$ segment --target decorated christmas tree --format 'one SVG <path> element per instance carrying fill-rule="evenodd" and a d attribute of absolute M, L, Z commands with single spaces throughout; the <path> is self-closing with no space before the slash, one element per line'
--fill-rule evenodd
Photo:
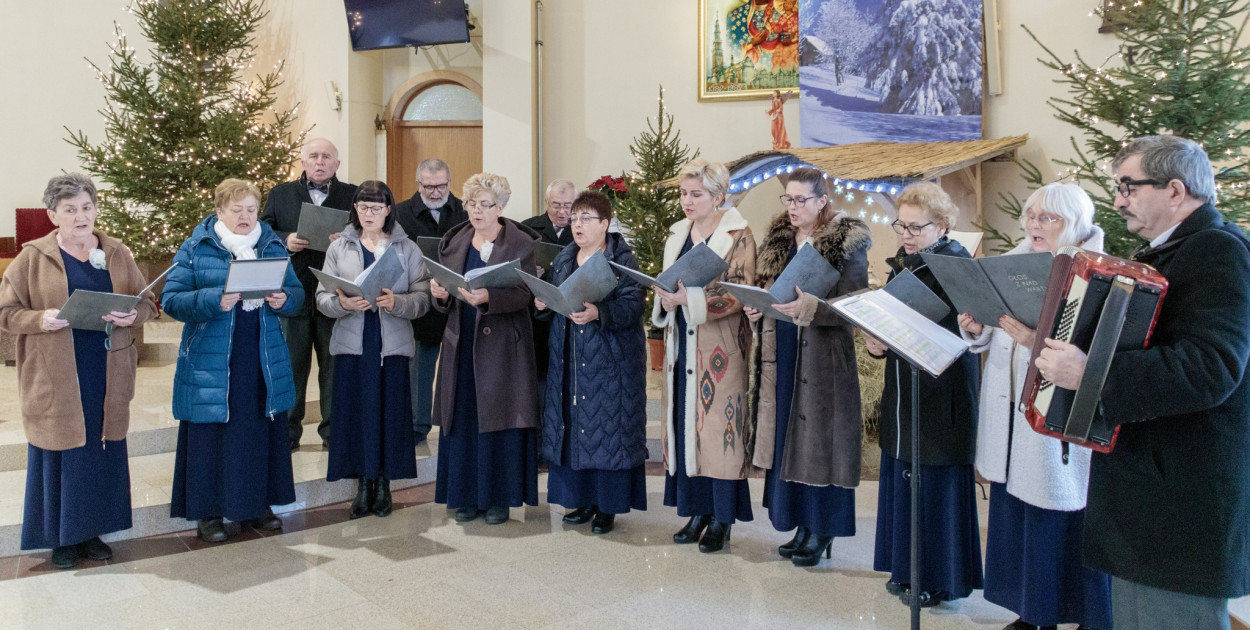
<path fill-rule="evenodd" d="M 1118 53 L 1095 66 L 1074 52 L 1075 61 L 1064 61 L 1029 32 L 1047 54 L 1040 62 L 1062 75 L 1055 80 L 1066 87 L 1067 97 L 1052 97 L 1049 102 L 1059 119 L 1075 127 L 1081 136 L 1070 138 L 1074 157 L 1054 161 L 1065 170 L 1059 178 L 1071 178 L 1091 192 L 1096 206 L 1095 222 L 1107 232 L 1107 252 L 1126 257 L 1143 242 L 1129 231 L 1113 207 L 1111 160 L 1126 140 L 1145 135 L 1175 134 L 1201 143 L 1215 164 L 1218 196 L 1217 208 L 1229 219 L 1246 227 L 1250 218 L 1250 125 L 1250 48 L 1243 46 L 1250 12 L 1249 0 L 1128 0 L 1107 4 L 1098 10 L 1114 12 L 1111 22 L 1124 25 L 1114 32 L 1120 41 Z M 1004 212 L 1018 218 L 1022 210 L 1019 198 L 1008 194 L 999 205 Z M 1024 177 L 1033 188 L 1045 182 L 1041 169 L 1027 168 Z M 1000 233 L 989 236 L 1005 241 L 1007 237 Z"/>
<path fill-rule="evenodd" d="M 275 90 L 281 83 L 281 65 L 253 78 L 244 77 L 255 61 L 253 32 L 266 16 L 261 0 L 135 0 L 130 7 L 144 36 L 152 42 L 151 61 L 142 63 L 118 26 L 107 70 L 91 63 L 106 90 L 104 141 L 93 144 L 83 132 L 66 129 L 87 171 L 109 184 L 100 193 L 100 224 L 108 233 L 124 238 L 139 260 L 168 260 L 199 221 L 212 212 L 212 191 L 224 178 L 237 177 L 252 181 L 265 190 L 284 179 L 306 132 L 301 132 L 293 142 L 290 132 L 296 111 L 275 109 Z"/>

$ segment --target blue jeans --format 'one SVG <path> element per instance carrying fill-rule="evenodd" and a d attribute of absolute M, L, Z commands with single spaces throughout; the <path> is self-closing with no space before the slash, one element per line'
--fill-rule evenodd
<path fill-rule="evenodd" d="M 418 341 L 416 354 L 411 358 L 409 371 L 412 407 L 413 431 L 419 438 L 423 438 L 430 432 L 432 424 L 431 420 L 435 374 L 441 344 L 428 344 Z"/>

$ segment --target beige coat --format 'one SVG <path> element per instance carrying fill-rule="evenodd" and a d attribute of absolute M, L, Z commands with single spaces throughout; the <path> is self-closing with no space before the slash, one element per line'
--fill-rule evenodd
<path fill-rule="evenodd" d="M 66 273 L 54 233 L 27 243 L 6 271 L 0 284 L 0 328 L 16 336 L 16 357 L 24 427 L 28 443 L 43 449 L 60 451 L 85 446 L 86 437 L 81 398 L 75 379 L 76 367 L 72 330 L 68 328 L 49 333 L 41 329 L 43 310 L 60 308 L 68 298 Z M 108 354 L 104 406 L 103 440 L 117 441 L 126 438 L 129 421 L 129 406 L 134 394 L 137 351 L 133 344 L 131 330 L 156 316 L 154 297 L 150 292 L 143 295 L 137 307 L 138 314 L 132 327 L 115 327 L 110 336 L 111 350 Z M 96 231 L 96 235 L 104 252 L 114 292 L 137 295 L 147 284 L 129 251 L 120 241 Z"/>
<path fill-rule="evenodd" d="M 684 457 L 688 475 L 732 480 L 745 478 L 751 467 L 754 427 L 747 415 L 748 355 L 751 339 L 750 325 L 742 310 L 742 304 L 714 282 L 702 290 L 688 290 L 688 305 L 682 307 L 689 332 L 686 339 L 678 340 L 674 316 L 663 311 L 657 300 L 653 312 L 653 325 L 666 329 L 666 382 L 662 401 L 665 409 L 665 427 L 662 438 L 666 467 L 671 472 L 675 471 L 676 456 Z M 729 208 L 706 244 L 729 263 L 729 270 L 718 280 L 744 284 L 754 284 L 756 244 L 746 221 L 736 209 Z M 675 429 L 672 401 L 677 343 L 686 343 L 686 370 L 684 453 L 678 454 L 670 436 Z M 664 268 L 675 262 L 690 232 L 691 221 L 684 219 L 673 225 L 664 250 Z"/>

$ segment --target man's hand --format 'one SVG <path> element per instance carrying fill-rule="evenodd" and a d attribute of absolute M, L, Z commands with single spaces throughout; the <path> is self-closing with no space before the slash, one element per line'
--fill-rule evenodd
<path fill-rule="evenodd" d="M 1080 385 L 1087 360 L 1087 355 L 1077 347 L 1069 343 L 1047 338 L 1045 341 L 1046 347 L 1034 361 L 1044 379 L 1048 380 L 1058 387 L 1070 390 L 1076 390 Z"/>
<path fill-rule="evenodd" d="M 309 245 L 309 241 L 298 237 L 297 233 L 293 232 L 288 234 L 286 241 L 286 248 L 291 253 L 296 253 L 302 251 Z"/>

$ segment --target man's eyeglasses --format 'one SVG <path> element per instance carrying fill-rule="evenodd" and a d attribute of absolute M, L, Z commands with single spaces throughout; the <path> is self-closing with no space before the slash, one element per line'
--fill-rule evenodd
<path fill-rule="evenodd" d="M 933 225 L 933 222 L 929 222 L 921 225 L 911 225 L 905 224 L 898 220 L 897 220 L 890 225 L 897 234 L 902 235 L 905 231 L 913 236 L 920 236 L 927 227 Z"/>
<path fill-rule="evenodd" d="M 555 202 L 549 202 L 549 206 L 558 210 L 569 211 L 573 207 L 573 202 L 567 202 L 563 203 Z"/>
<path fill-rule="evenodd" d="M 428 193 L 432 193 L 440 191 L 445 192 L 449 190 L 449 183 L 436 184 L 430 185 L 419 183 L 419 185 L 424 192 Z"/>
<path fill-rule="evenodd" d="M 367 204 L 360 203 L 356 204 L 357 211 L 361 214 L 378 215 L 384 213 L 389 206 L 377 204 Z"/>
<path fill-rule="evenodd" d="M 1167 182 L 1151 178 L 1152 179 L 1142 179 L 1138 180 L 1128 179 L 1124 179 L 1114 183 L 1114 188 L 1121 197 L 1127 198 L 1132 194 L 1134 186 L 1151 185 L 1157 187 L 1161 187 L 1167 184 Z"/>
<path fill-rule="evenodd" d="M 571 216 L 569 220 L 572 223 L 593 223 L 602 220 L 602 218 L 595 215 L 586 214 L 578 216 Z"/>

